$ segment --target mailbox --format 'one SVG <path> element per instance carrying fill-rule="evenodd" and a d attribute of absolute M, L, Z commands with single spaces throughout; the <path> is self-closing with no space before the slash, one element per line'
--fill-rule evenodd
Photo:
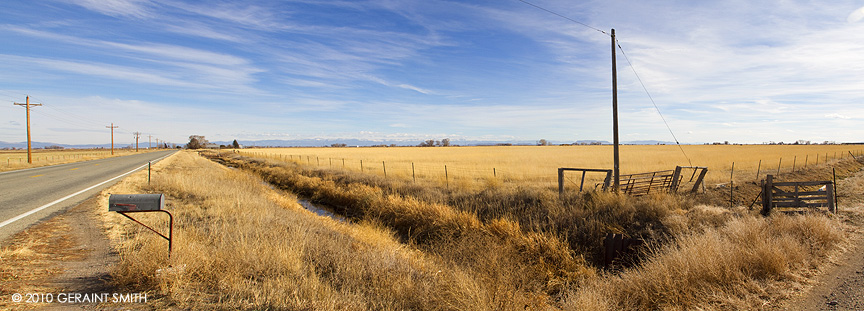
<path fill-rule="evenodd" d="M 156 211 L 164 209 L 164 194 L 111 194 L 109 197 L 109 211 L 123 212 L 142 211 Z"/>

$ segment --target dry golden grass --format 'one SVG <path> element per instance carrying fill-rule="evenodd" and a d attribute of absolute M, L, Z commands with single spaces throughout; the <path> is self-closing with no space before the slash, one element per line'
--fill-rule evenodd
<path fill-rule="evenodd" d="M 272 157 L 308 165 L 357 171 L 361 170 L 361 159 L 364 172 L 382 175 L 386 166 L 387 176 L 406 179 L 419 178 L 445 183 L 445 165 L 450 182 L 457 185 L 474 184 L 482 187 L 489 182 L 519 182 L 550 187 L 557 185 L 557 168 L 562 167 L 612 169 L 612 146 L 484 146 L 480 147 L 435 147 L 347 148 L 283 148 L 245 149 L 238 151 L 243 154 Z M 781 173 L 808 166 L 825 165 L 827 156 L 829 162 L 849 157 L 849 151 L 861 154 L 864 147 L 856 145 L 685 145 L 681 146 L 667 145 L 621 145 L 621 174 L 629 174 L 673 169 L 677 166 L 706 166 L 710 169 L 706 181 L 710 184 L 728 182 L 734 161 L 736 181 L 752 181 L 760 179 L 769 173 L 776 174 L 779 166 Z M 596 182 L 601 176 L 589 176 L 592 182 Z M 578 183 L 578 176 L 573 175 L 570 179 Z M 761 177 L 757 178 L 757 169 Z"/>
<path fill-rule="evenodd" d="M 763 308 L 793 294 L 789 284 L 803 282 L 805 274 L 836 250 L 844 238 L 836 220 L 817 215 L 804 215 L 796 217 L 780 216 L 765 219 L 753 216 L 733 219 L 721 227 L 681 235 L 673 242 L 655 249 L 646 261 L 640 266 L 617 275 L 610 275 L 596 279 L 573 291 L 564 303 L 565 309 L 586 310 L 734 310 Z"/>
<path fill-rule="evenodd" d="M 188 153 L 180 153 L 155 172 L 152 186 L 143 190 L 163 192 L 171 198 L 168 209 L 176 216 L 175 236 L 177 240 L 172 258 L 168 261 L 164 242 L 133 226 L 118 226 L 121 261 L 113 275 L 119 286 L 149 288 L 164 296 L 161 303 L 187 309 L 250 309 L 367 310 L 442 309 L 470 310 L 483 309 L 496 299 L 469 272 L 444 264 L 433 256 L 426 255 L 396 241 L 388 230 L 371 223 L 350 224 L 315 215 L 301 208 L 292 196 L 270 189 L 259 180 L 243 172 L 231 171 Z"/>
<path fill-rule="evenodd" d="M 419 182 L 337 169 L 315 168 L 278 160 L 247 158 L 229 154 L 213 158 L 237 169 L 228 169 L 187 152 L 178 154 L 154 166 L 153 185 L 145 186 L 140 174 L 131 176 L 116 192 L 163 192 L 169 197 L 168 208 L 175 216 L 175 250 L 169 261 L 163 240 L 120 217 L 106 212 L 122 260 L 113 274 L 118 286 L 148 290 L 158 297 L 158 306 L 187 309 L 420 310 L 586 310 L 628 310 L 755 309 L 789 294 L 787 287 L 801 287 L 803 271 L 820 264 L 844 240 L 839 219 L 822 215 L 788 216 L 780 215 L 764 218 L 745 208 L 732 209 L 699 203 L 698 199 L 662 194 L 636 198 L 608 193 L 590 192 L 559 197 L 551 188 L 521 183 L 487 183 L 487 187 L 451 187 L 435 182 Z M 596 264 L 605 234 L 612 232 L 646 239 L 652 247 L 605 272 Z M 299 207 L 293 194 L 270 188 L 269 184 L 330 205 L 349 222 L 317 216 Z M 164 218 L 141 216 L 144 221 L 166 231 Z"/>
<path fill-rule="evenodd" d="M 799 276 L 801 270 L 815 264 L 836 248 L 842 237 L 838 230 L 827 230 L 839 226 L 838 221 L 821 216 L 808 216 L 799 222 L 793 217 L 779 216 L 765 220 L 745 208 L 732 209 L 698 204 L 694 200 L 676 196 L 656 195 L 636 199 L 612 194 L 592 193 L 560 199 L 548 189 L 508 185 L 476 190 L 469 188 L 450 188 L 345 171 L 305 168 L 283 161 L 246 159 L 228 155 L 219 160 L 234 166 L 255 172 L 272 184 L 339 207 L 338 212 L 356 219 L 371 219 L 394 230 L 405 242 L 419 245 L 424 252 L 437 254 L 470 271 L 480 271 L 487 283 L 500 284 L 512 288 L 526 288 L 563 308 L 591 309 L 605 305 L 604 309 L 718 309 L 752 308 L 786 294 L 778 288 L 803 282 Z M 583 277 L 569 278 L 567 274 L 586 267 L 559 264 L 560 258 L 532 251 L 532 246 L 561 253 L 560 244 L 541 242 L 553 236 L 565 239 L 576 256 L 595 262 L 602 251 L 600 241 L 609 231 L 647 239 L 657 249 L 636 260 L 643 263 L 625 270 L 621 277 L 631 274 L 648 273 L 673 275 L 665 279 L 633 278 L 629 286 L 611 276 L 593 277 L 593 273 L 574 273 Z M 499 252 L 470 234 L 473 228 L 500 228 L 508 228 L 506 236 L 525 238 L 504 238 L 503 241 L 527 241 L 516 254 L 529 254 L 516 262 L 489 255 Z M 530 286 L 531 280 L 514 278 L 495 279 L 490 276 L 507 271 L 538 272 L 537 267 L 552 272 L 545 280 L 548 284 L 584 284 L 566 292 L 555 286 Z M 732 272 L 713 271 L 710 264 L 700 265 L 698 254 L 708 254 L 717 250 L 736 255 L 719 264 Z M 609 293 L 628 286 L 635 292 L 623 296 Z M 630 297 L 639 293 L 645 295 L 646 302 L 634 303 Z M 639 292 L 645 285 L 638 282 L 659 284 Z M 733 274 L 739 267 L 748 267 L 746 273 Z M 450 210 L 460 211 L 461 217 L 452 218 Z M 671 278 L 684 279 L 677 283 L 663 283 Z M 394 204 L 380 198 L 400 198 Z M 717 238 L 719 232 L 735 238 Z M 470 258 L 471 265 L 455 258 Z M 692 270 L 693 275 L 674 275 Z M 618 284 L 600 288 L 597 284 Z M 751 238 L 767 239 L 756 243 Z M 679 291 L 679 286 L 694 291 Z M 707 293 L 713 298 L 698 296 Z M 513 304 L 497 306 L 511 308 Z"/>
<path fill-rule="evenodd" d="M 112 156 L 110 149 L 75 149 L 53 150 L 38 149 L 32 151 L 32 165 L 27 162 L 27 150 L 4 150 L 0 151 L 0 171 L 6 171 L 59 164 L 99 159 L 115 156 L 119 156 L 130 155 L 135 153 L 134 149 L 115 149 Z M 145 148 L 138 151 L 141 152 L 148 152 Z M 154 151 L 157 149 L 153 149 L 149 151 Z"/>

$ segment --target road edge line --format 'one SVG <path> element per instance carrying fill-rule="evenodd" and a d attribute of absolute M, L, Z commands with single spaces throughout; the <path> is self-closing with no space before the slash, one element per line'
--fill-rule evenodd
<path fill-rule="evenodd" d="M 117 176 L 82 190 L 41 206 L 0 223 L 0 228 L 1 228 L 15 222 L 33 214 L 73 197 L 85 192 L 93 189 L 102 185 L 120 178 L 135 172 L 147 166 L 150 163 L 144 164 L 130 171 Z M 174 152 L 157 159 L 149 162 L 157 162 L 169 156 L 174 154 Z"/>

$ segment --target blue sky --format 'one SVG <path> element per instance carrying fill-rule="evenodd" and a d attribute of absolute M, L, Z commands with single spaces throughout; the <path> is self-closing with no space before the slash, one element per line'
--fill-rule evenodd
<path fill-rule="evenodd" d="M 132 143 L 132 131 L 180 144 L 194 133 L 215 140 L 307 139 L 312 138 L 416 141 L 449 137 L 453 140 L 547 140 L 559 142 L 594 139 L 611 140 L 611 107 L 610 38 L 605 34 L 515 0 L 475 1 L 248 1 L 109 0 L 9 1 L 0 4 L 0 141 L 26 141 L 24 108 L 12 105 L 28 96 L 45 106 L 32 108 L 33 140 L 71 144 L 101 144 L 110 138 L 109 123 L 117 125 L 117 143 Z M 864 140 L 864 0 L 813 1 L 580 1 L 532 0 L 534 4 L 602 30 L 616 29 L 620 44 L 678 139 L 683 143 L 723 141 L 750 143 L 799 140 L 851 142 Z M 619 108 L 622 140 L 673 140 L 668 130 L 619 50 Z"/>

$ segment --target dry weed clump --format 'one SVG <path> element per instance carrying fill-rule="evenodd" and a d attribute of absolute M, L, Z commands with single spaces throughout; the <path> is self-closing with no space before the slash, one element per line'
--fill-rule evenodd
<path fill-rule="evenodd" d="M 187 309 L 254 309 L 363 310 L 446 309 L 463 310 L 487 307 L 485 287 L 460 268 L 440 264 L 438 260 L 399 243 L 390 232 L 375 224 L 349 224 L 314 215 L 298 206 L 295 201 L 272 199 L 287 194 L 274 192 L 258 179 L 242 172 L 224 169 L 213 163 L 186 153 L 181 153 L 154 176 L 154 183 L 142 190 L 166 193 L 169 197 L 168 207 L 175 216 L 175 247 L 171 259 L 167 258 L 164 242 L 154 239 L 152 234 L 121 228 L 120 263 L 112 275 L 119 286 L 148 288 L 158 293 L 162 304 Z"/>
<path fill-rule="evenodd" d="M 580 310 L 590 308 L 596 310 L 673 310 L 748 309 L 761 308 L 766 300 L 770 301 L 789 294 L 785 289 L 789 283 L 799 281 L 801 273 L 815 266 L 832 251 L 836 250 L 843 238 L 842 232 L 837 226 L 836 220 L 819 215 L 786 216 L 780 215 L 765 219 L 758 217 L 744 217 L 733 219 L 721 227 L 683 235 L 666 245 L 657 247 L 641 265 L 617 275 L 612 275 L 596 279 L 571 293 L 564 303 L 567 309 Z"/>

